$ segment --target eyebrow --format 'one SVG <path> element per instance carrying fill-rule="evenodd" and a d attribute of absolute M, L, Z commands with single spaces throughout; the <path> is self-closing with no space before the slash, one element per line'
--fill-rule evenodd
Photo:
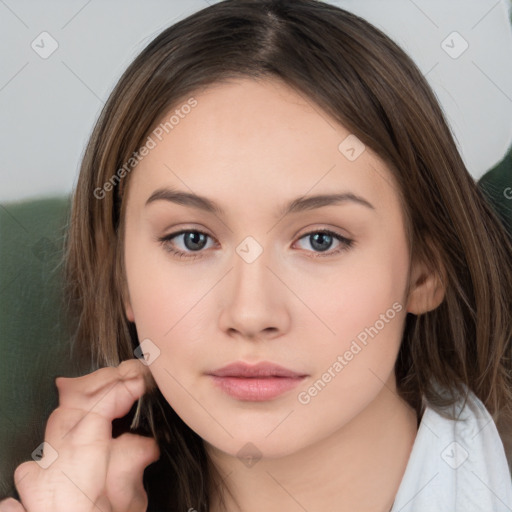
<path fill-rule="evenodd" d="M 374 206 L 364 198 L 350 192 L 343 192 L 334 194 L 323 194 L 296 198 L 285 205 L 281 210 L 276 213 L 277 218 L 283 217 L 289 214 L 302 212 L 319 208 L 326 206 L 346 203 L 351 202 L 364 206 L 370 209 L 375 210 Z M 145 203 L 146 206 L 154 202 L 162 200 L 185 206 L 191 207 L 221 216 L 225 215 L 225 211 L 216 203 L 207 197 L 191 193 L 169 188 L 159 188 L 152 193 Z"/>

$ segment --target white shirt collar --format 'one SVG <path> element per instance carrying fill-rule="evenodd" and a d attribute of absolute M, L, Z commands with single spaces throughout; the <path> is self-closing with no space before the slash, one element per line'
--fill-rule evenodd
<path fill-rule="evenodd" d="M 398 491 L 391 512 L 512 512 L 512 479 L 502 442 L 493 419 L 483 404 L 471 391 L 466 405 L 462 408 L 462 400 L 455 405 L 455 413 L 461 412 L 459 420 L 455 421 L 444 418 L 427 404 L 425 408 L 413 447 Z"/>

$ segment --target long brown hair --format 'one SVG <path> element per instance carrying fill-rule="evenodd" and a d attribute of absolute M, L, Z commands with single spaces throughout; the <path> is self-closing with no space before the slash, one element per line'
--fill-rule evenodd
<path fill-rule="evenodd" d="M 91 368 L 116 364 L 130 357 L 139 343 L 134 325 L 125 316 L 122 299 L 124 276 L 122 257 L 124 206 L 120 189 L 128 187 L 131 168 L 127 164 L 165 114 L 208 85 L 239 77 L 280 79 L 348 129 L 377 154 L 393 172 L 403 199 L 412 257 L 424 261 L 445 280 L 446 296 L 439 308 L 419 316 L 408 314 L 395 369 L 399 393 L 421 416 L 425 399 L 434 409 L 450 405 L 472 390 L 488 408 L 507 444 L 512 415 L 512 372 L 511 351 L 512 329 L 512 243 L 466 169 L 435 95 L 414 62 L 387 36 L 359 16 L 318 0 L 227 0 L 192 14 L 159 34 L 130 65 L 111 94 L 97 122 L 85 152 L 74 197 L 67 247 L 67 289 L 70 306 L 77 324 L 75 340 L 77 353 L 90 357 Z M 168 509 L 208 511 L 213 486 L 221 483 L 206 454 L 202 439 L 179 418 L 157 389 L 142 401 L 140 424 L 159 441 L 163 455 L 160 461 L 146 470 L 145 479 L 151 506 Z M 452 392 L 440 395 L 434 381 Z"/>

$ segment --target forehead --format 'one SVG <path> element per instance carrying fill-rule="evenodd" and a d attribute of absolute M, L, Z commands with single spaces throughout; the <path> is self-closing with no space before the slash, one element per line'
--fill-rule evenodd
<path fill-rule="evenodd" d="M 186 98 L 163 115 L 150 135 L 155 145 L 131 173 L 136 196 L 148 198 L 156 187 L 170 186 L 214 198 L 228 211 L 230 205 L 249 209 L 251 205 L 263 208 L 265 204 L 303 195 L 339 192 L 345 190 L 371 198 L 382 205 L 398 200 L 396 186 L 392 175 L 383 162 L 343 126 L 330 117 L 308 98 L 278 80 L 239 79 L 214 85 L 192 95 L 196 103 L 193 108 L 181 108 L 188 103 Z"/>

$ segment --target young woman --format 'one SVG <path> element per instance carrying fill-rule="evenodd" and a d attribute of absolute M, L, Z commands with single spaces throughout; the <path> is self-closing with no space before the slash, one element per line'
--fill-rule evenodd
<path fill-rule="evenodd" d="M 1 502 L 0 511 L 262 511 L 503 511 L 512 509 L 512 484 L 506 456 L 511 426 L 512 243 L 466 170 L 434 94 L 415 65 L 390 39 L 363 19 L 329 4 L 313 0 L 226 0 L 196 13 L 165 30 L 131 64 L 112 93 L 89 140 L 74 198 L 66 258 L 70 303 L 77 317 L 76 347 L 93 360 L 93 372 L 80 378 L 57 378 L 60 403 L 47 422 L 43 460 L 21 463 L 14 476 L 20 499 Z M 132 423 L 130 430 L 111 427 L 115 417 Z"/>

